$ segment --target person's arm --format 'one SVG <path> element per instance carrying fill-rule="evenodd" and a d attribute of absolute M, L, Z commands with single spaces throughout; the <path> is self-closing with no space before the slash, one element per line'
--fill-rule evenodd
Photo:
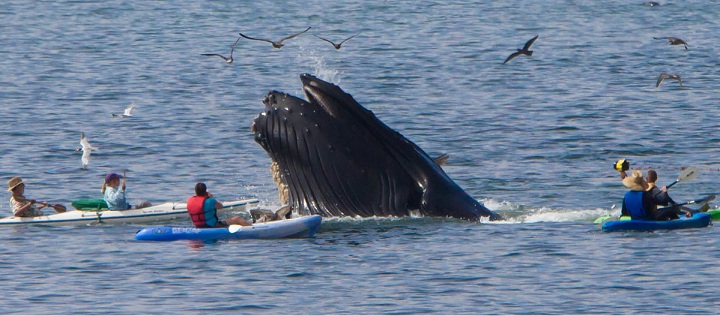
<path fill-rule="evenodd" d="M 12 200 L 12 203 L 13 215 L 17 217 L 21 217 L 31 215 L 29 213 L 31 209 L 33 204 L 38 203 L 34 200 L 30 200 L 25 204 L 21 205 L 21 203 L 14 200 Z M 42 205 L 37 208 L 38 210 L 41 208 L 45 206 L 45 204 L 40 204 Z"/>
<path fill-rule="evenodd" d="M 220 210 L 224 207 L 216 198 L 215 200 L 215 208 L 216 210 Z M 207 192 L 208 198 L 213 198 L 214 200 L 214 196 L 209 192 Z"/>
<path fill-rule="evenodd" d="M 676 204 L 666 191 L 668 190 L 664 187 L 665 190 L 659 189 L 654 189 L 651 191 L 654 201 L 657 205 L 668 206 L 666 205 Z"/>
<path fill-rule="evenodd" d="M 667 186 L 663 186 L 660 190 L 662 192 L 663 192 L 667 199 L 667 202 L 671 204 L 677 204 L 669 195 L 667 192 L 668 190 Z"/>
<path fill-rule="evenodd" d="M 621 180 L 627 177 L 627 175 L 625 171 L 620 171 L 620 176 Z"/>

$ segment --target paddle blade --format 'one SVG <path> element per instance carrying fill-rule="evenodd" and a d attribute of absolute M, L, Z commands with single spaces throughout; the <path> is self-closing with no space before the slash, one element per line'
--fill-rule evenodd
<path fill-rule="evenodd" d="M 67 210 L 65 206 L 58 204 L 54 205 L 51 207 L 58 213 L 62 213 L 66 211 Z"/>
<path fill-rule="evenodd" d="M 679 182 L 689 181 L 694 179 L 699 175 L 699 171 L 697 167 L 692 166 L 685 169 L 684 169 L 675 181 L 666 187 L 669 188 Z"/>
<path fill-rule="evenodd" d="M 692 203 L 697 204 L 702 204 L 710 202 L 716 199 L 716 195 L 711 195 L 697 200 L 691 201 Z"/>
<path fill-rule="evenodd" d="M 601 216 L 596 219 L 593 223 L 596 224 L 601 224 L 605 221 L 613 218 L 612 216 L 608 215 L 604 216 Z"/>

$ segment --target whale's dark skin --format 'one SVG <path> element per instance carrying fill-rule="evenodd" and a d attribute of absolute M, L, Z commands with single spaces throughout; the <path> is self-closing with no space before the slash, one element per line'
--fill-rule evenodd
<path fill-rule="evenodd" d="M 271 91 L 263 101 L 265 109 L 254 121 L 252 129 L 257 143 L 263 147 L 273 161 L 277 162 L 283 181 L 287 184 L 289 192 L 289 206 L 292 212 L 303 215 L 314 214 L 325 216 L 408 216 L 413 209 L 425 216 L 452 217 L 474 221 L 486 216 L 493 220 L 500 217 L 471 197 L 453 181 L 432 158 L 416 145 L 380 121 L 373 113 L 362 106 L 337 86 L 304 73 L 300 78 L 308 101 L 278 91 Z"/>

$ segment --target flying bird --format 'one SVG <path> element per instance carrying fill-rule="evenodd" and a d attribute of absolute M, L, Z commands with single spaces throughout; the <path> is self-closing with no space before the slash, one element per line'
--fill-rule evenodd
<path fill-rule="evenodd" d="M 671 37 L 653 37 L 654 39 L 659 40 L 668 40 L 669 43 L 667 44 L 672 45 L 684 45 L 684 46 L 687 51 L 688 47 L 688 44 L 683 40 L 679 38 Z"/>
<path fill-rule="evenodd" d="M 123 118 L 130 117 L 133 115 L 131 113 L 134 108 L 136 105 L 136 103 L 135 102 L 131 102 L 131 105 L 125 109 L 123 114 L 111 114 L 113 118 L 114 117 L 119 117 Z"/>
<path fill-rule="evenodd" d="M 271 43 L 273 47 L 278 48 L 280 48 L 284 46 L 283 41 L 291 39 L 297 36 L 306 32 L 312 28 L 308 26 L 308 28 L 301 32 L 285 37 L 278 41 L 273 41 L 266 39 L 255 38 L 249 37 L 241 33 L 239 33 L 239 35 L 246 39 L 259 41 L 263 41 Z"/>
<path fill-rule="evenodd" d="M 347 41 L 360 34 L 362 32 L 359 32 L 347 38 L 338 43 L 337 44 L 329 40 L 313 34 L 315 36 L 320 39 L 325 41 L 333 45 L 336 50 L 338 50 L 340 49 L 342 44 Z"/>
<path fill-rule="evenodd" d="M 228 64 L 232 64 L 233 60 L 234 62 L 233 55 L 234 49 L 236 45 L 240 39 L 240 37 L 239 36 L 235 43 L 231 46 L 231 51 L 229 57 L 227 58 L 222 55 L 218 54 L 202 54 L 200 55 L 207 56 L 217 56 L 221 58 Z"/>
<path fill-rule="evenodd" d="M 680 76 L 676 74 L 674 74 L 662 73 L 658 78 L 656 85 L 656 88 L 659 87 L 662 81 L 667 78 L 669 79 L 673 79 L 678 80 L 681 86 L 682 86 L 682 80 Z"/>
<path fill-rule="evenodd" d="M 533 52 L 529 50 L 530 46 L 536 41 L 539 36 L 540 35 L 538 35 L 533 38 L 526 42 L 526 43 L 522 49 L 517 49 L 517 52 L 513 53 L 505 60 L 503 64 L 504 64 L 516 57 L 522 54 L 528 56 L 532 56 Z"/>
<path fill-rule="evenodd" d="M 84 134 L 84 133 L 81 132 L 81 141 L 80 139 L 81 148 L 77 149 L 76 152 L 82 151 L 83 152 L 81 160 L 82 165 L 82 169 L 86 169 L 88 164 L 89 164 L 89 159 L 92 151 L 96 151 L 99 150 L 99 149 L 91 145 L 90 144 Z"/>

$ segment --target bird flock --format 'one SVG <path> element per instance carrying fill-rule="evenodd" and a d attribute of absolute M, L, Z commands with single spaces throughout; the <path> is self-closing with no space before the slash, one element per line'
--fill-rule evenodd
<path fill-rule="evenodd" d="M 517 49 L 517 51 L 511 54 L 507 57 L 503 63 L 504 64 L 508 63 L 511 60 L 521 55 L 532 56 L 534 51 L 529 50 L 533 43 L 538 39 L 539 35 L 536 35 L 535 37 L 527 41 L 522 49 Z M 673 79 L 678 81 L 681 87 L 682 85 L 682 78 L 678 74 L 672 73 L 661 73 L 658 78 L 656 84 L 657 89 L 661 84 L 664 79 Z M 675 37 L 653 37 L 653 39 L 660 40 L 667 40 L 669 45 L 684 45 L 685 49 L 688 50 L 688 44 L 683 40 L 679 38 Z"/>
<path fill-rule="evenodd" d="M 239 32 L 239 36 L 232 45 L 229 57 L 214 53 L 203 53 L 202 56 L 217 56 L 223 60 L 228 64 L 232 64 L 233 60 L 233 53 L 236 46 L 241 38 L 254 41 L 260 41 L 270 43 L 273 47 L 278 49 L 283 47 L 285 42 L 309 31 L 313 27 L 307 27 L 305 30 L 292 34 L 275 41 L 269 39 L 252 37 Z M 530 48 L 540 36 L 536 36 L 527 41 L 523 47 L 510 54 L 502 63 L 505 64 L 517 57 L 522 55 L 533 56 L 533 52 Z M 323 37 L 313 34 L 317 38 L 330 44 L 337 50 L 341 49 L 342 44 L 362 33 L 358 32 L 353 35 L 344 39 L 337 43 Z M 683 45 L 687 51 L 689 45 L 682 39 L 675 37 L 653 37 L 653 39 L 660 40 L 667 40 L 669 45 Z M 656 87 L 659 87 L 664 79 L 673 79 L 678 81 L 682 87 L 682 79 L 678 74 L 672 73 L 661 73 L 657 80 Z M 655 6 L 659 4 L 653 2 L 647 2 L 646 6 Z"/>
<path fill-rule="evenodd" d="M 253 41 L 258 41 L 270 43 L 273 47 L 279 49 L 286 45 L 283 43 L 288 40 L 292 39 L 300 35 L 309 31 L 313 27 L 308 27 L 304 30 L 284 37 L 279 40 L 275 41 L 269 39 L 253 37 L 248 36 L 242 33 L 239 33 L 239 36 L 232 46 L 229 57 L 224 57 L 223 55 L 212 53 L 204 53 L 200 55 L 207 56 L 217 56 L 224 60 L 228 64 L 232 64 L 233 60 L 233 53 L 238 42 L 242 38 Z M 362 32 L 357 32 L 357 33 L 337 43 L 327 39 L 314 34 L 313 35 L 322 40 L 331 44 L 336 50 L 340 49 L 342 44 L 360 34 Z"/>

